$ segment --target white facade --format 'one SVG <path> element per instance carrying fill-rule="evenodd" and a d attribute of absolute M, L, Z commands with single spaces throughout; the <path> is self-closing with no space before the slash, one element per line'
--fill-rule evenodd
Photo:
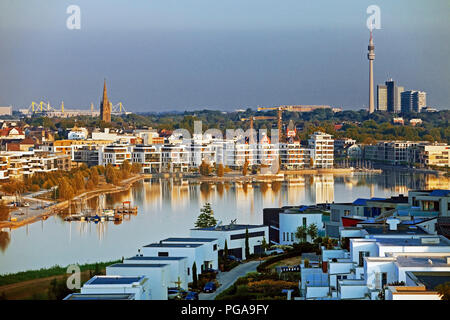
<path fill-rule="evenodd" d="M 122 294 L 127 293 L 134 294 L 134 300 L 149 300 L 151 293 L 151 289 L 147 278 L 143 276 L 139 277 L 111 276 L 95 276 L 89 280 L 85 283 L 81 289 L 81 294 Z"/>
<path fill-rule="evenodd" d="M 287 245 L 291 245 L 294 243 L 300 241 L 295 236 L 298 227 L 303 226 L 308 227 L 312 224 L 316 225 L 318 230 L 323 230 L 322 214 L 318 212 L 312 213 L 296 213 L 292 212 L 288 209 L 285 213 L 279 213 L 279 226 L 280 244 Z M 311 238 L 308 234 L 307 241 L 311 242 Z"/>
<path fill-rule="evenodd" d="M 320 132 L 316 132 L 311 135 L 309 141 L 308 139 L 309 146 L 312 150 L 311 155 L 313 159 L 313 166 L 316 168 L 333 168 L 334 156 L 334 141 L 331 135 Z"/>
<path fill-rule="evenodd" d="M 170 268 L 169 287 L 177 287 L 176 282 L 180 281 L 180 287 L 186 290 L 188 289 L 188 257 L 152 257 L 137 256 L 124 259 L 123 263 L 137 264 L 160 263 L 165 264 L 169 264 Z"/>
<path fill-rule="evenodd" d="M 201 274 L 201 266 L 207 262 L 205 255 L 205 251 L 204 244 L 161 244 L 157 243 L 155 244 L 151 244 L 143 247 L 141 251 L 144 256 L 151 256 L 155 257 L 159 256 L 168 257 L 187 257 L 188 261 L 188 282 L 192 281 L 192 268 L 195 261 L 197 271 L 197 275 Z M 208 267 L 213 268 L 212 262 L 210 267 L 208 264 Z"/>
<path fill-rule="evenodd" d="M 244 260 L 246 259 L 245 252 L 245 236 L 246 230 L 248 227 L 249 237 L 249 248 L 250 254 L 252 254 L 260 252 L 260 247 L 264 237 L 267 243 L 269 238 L 268 231 L 268 226 L 240 225 L 228 225 L 224 226 L 219 226 L 215 228 L 210 228 L 190 229 L 190 236 L 201 238 L 211 238 L 218 239 L 219 250 L 223 250 L 225 247 L 225 240 L 230 254 L 235 256 Z"/>
<path fill-rule="evenodd" d="M 166 238 L 168 239 L 161 240 L 160 243 L 165 244 L 203 244 L 199 249 L 203 250 L 202 256 L 204 257 L 204 263 L 201 265 L 197 265 L 197 268 L 201 268 L 201 270 L 208 268 L 214 269 L 218 269 L 218 240 L 209 238 Z"/>
<path fill-rule="evenodd" d="M 120 263 L 112 265 L 106 267 L 106 276 L 145 276 L 148 280 L 149 285 L 151 290 L 149 297 L 150 300 L 168 300 L 168 288 L 170 284 L 170 266 L 167 264 L 141 264 Z"/>

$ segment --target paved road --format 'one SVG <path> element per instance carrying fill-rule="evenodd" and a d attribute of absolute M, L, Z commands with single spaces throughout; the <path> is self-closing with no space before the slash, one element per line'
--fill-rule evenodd
<path fill-rule="evenodd" d="M 222 285 L 213 293 L 199 293 L 199 300 L 214 300 L 217 295 L 223 291 L 231 286 L 238 278 L 246 275 L 247 273 L 256 271 L 257 266 L 259 265 L 260 261 L 250 261 L 252 262 L 244 263 L 234 268 L 228 272 L 220 272 L 217 277 L 218 282 Z"/>

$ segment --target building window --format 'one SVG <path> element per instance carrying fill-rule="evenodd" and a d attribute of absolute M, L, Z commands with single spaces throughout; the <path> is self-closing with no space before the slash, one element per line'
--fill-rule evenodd
<path fill-rule="evenodd" d="M 360 251 L 359 254 L 359 266 L 364 266 L 364 257 L 368 257 L 370 256 L 370 252 L 366 251 Z"/>
<path fill-rule="evenodd" d="M 293 243 L 294 239 L 294 233 L 291 232 L 291 240 Z"/>
<path fill-rule="evenodd" d="M 158 252 L 158 256 L 162 257 L 166 257 L 169 256 L 169 253 L 167 252 Z"/>
<path fill-rule="evenodd" d="M 307 225 L 307 218 L 305 217 L 303 217 L 303 227 L 306 227 Z"/>
<path fill-rule="evenodd" d="M 264 231 L 261 231 L 257 232 L 249 232 L 249 238 L 264 236 L 265 235 Z M 230 240 L 244 239 L 245 237 L 245 233 L 241 233 L 243 234 L 235 234 L 230 236 Z"/>
<path fill-rule="evenodd" d="M 285 232 L 283 232 L 283 241 L 287 241 L 285 239 Z"/>
<path fill-rule="evenodd" d="M 188 266 L 187 270 L 187 274 L 189 277 L 190 273 L 190 268 Z"/>
<path fill-rule="evenodd" d="M 213 246 L 213 250 L 216 251 L 217 249 L 217 244 L 214 244 Z"/>

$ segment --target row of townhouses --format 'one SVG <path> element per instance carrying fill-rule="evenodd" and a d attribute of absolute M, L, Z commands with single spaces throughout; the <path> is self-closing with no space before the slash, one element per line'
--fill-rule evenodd
<path fill-rule="evenodd" d="M 168 238 L 155 243 L 148 244 L 139 249 L 137 255 L 123 260 L 124 262 L 106 266 L 106 276 L 95 276 L 85 283 L 79 293 L 67 295 L 66 300 L 168 300 L 168 289 L 178 287 L 184 290 L 188 290 L 188 284 L 193 281 L 193 267 L 195 263 L 197 275 L 212 269 L 218 270 L 218 257 L 222 254 L 226 245 L 228 252 L 236 257 L 245 259 L 245 234 L 247 229 L 249 236 L 249 246 L 250 254 L 260 253 L 263 240 L 268 238 L 268 228 L 261 225 L 243 225 L 235 224 L 223 225 L 219 224 L 214 227 L 190 229 L 190 237 L 174 238 Z"/>

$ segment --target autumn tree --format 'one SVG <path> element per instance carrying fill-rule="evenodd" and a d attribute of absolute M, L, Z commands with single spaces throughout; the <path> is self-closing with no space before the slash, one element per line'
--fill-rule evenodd
<path fill-rule="evenodd" d="M 209 164 L 208 164 L 203 160 L 200 166 L 199 167 L 199 173 L 204 176 L 208 176 L 210 173 L 210 168 Z"/>
<path fill-rule="evenodd" d="M 247 159 L 245 159 L 245 161 L 243 165 L 242 174 L 244 176 L 246 176 L 248 172 L 248 166 L 249 164 Z"/>
<path fill-rule="evenodd" d="M 219 177 L 223 177 L 224 175 L 224 167 L 222 163 L 221 162 L 218 166 L 217 171 L 217 176 Z"/>
<path fill-rule="evenodd" d="M 450 282 L 446 282 L 442 284 L 441 284 L 436 287 L 436 291 L 437 291 L 441 298 L 441 300 L 449 301 L 450 299 Z"/>

